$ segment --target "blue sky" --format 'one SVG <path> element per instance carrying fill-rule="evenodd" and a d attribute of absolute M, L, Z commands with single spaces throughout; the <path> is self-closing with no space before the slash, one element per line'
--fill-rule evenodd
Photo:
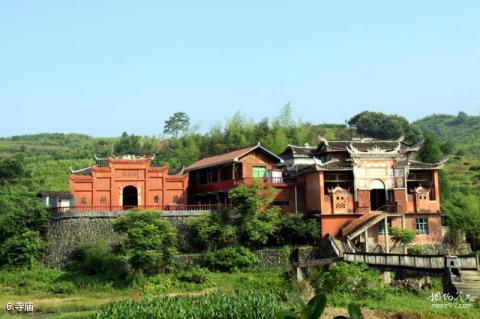
<path fill-rule="evenodd" d="M 118 136 L 124 131 L 138 134 L 155 135 L 162 133 L 163 122 L 175 111 L 184 111 L 205 131 L 213 123 L 227 119 L 239 110 L 255 120 L 276 115 L 287 102 L 292 102 L 295 118 L 316 123 L 330 122 L 341 123 L 364 109 L 401 114 L 411 121 L 433 113 L 458 113 L 459 109 L 476 116 L 480 110 L 480 1 L 177 1 L 0 1 L 0 136 L 45 132 L 76 132 L 99 136 Z"/>

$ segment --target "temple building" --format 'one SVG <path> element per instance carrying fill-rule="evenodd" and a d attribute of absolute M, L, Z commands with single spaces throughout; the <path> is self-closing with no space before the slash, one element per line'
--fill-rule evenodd
<path fill-rule="evenodd" d="M 350 244 L 361 246 L 366 250 L 389 251 L 390 247 L 388 229 L 393 226 L 400 228 L 410 228 L 416 231 L 415 243 L 435 245 L 441 242 L 441 223 L 439 177 L 439 171 L 443 166 L 445 161 L 433 164 L 412 160 L 412 155 L 419 150 L 421 144 L 413 145 L 405 142 L 402 138 L 398 140 L 376 140 L 368 138 L 356 139 L 349 141 L 331 141 L 321 138 L 320 144 L 315 148 L 289 145 L 281 155 L 287 165 L 286 169 L 293 175 L 305 180 L 303 193 L 306 213 L 319 214 L 323 237 L 329 235 L 335 238 L 342 238 Z"/>
<path fill-rule="evenodd" d="M 164 207 L 168 205 L 179 205 L 186 204 L 187 196 L 188 174 L 170 174 L 168 167 L 155 165 L 152 161 L 154 157 L 141 157 L 133 155 L 127 155 L 118 157 L 96 158 L 95 164 L 81 170 L 72 170 L 69 177 L 70 185 L 70 190 L 73 196 L 73 204 L 77 209 L 83 207 L 90 210 L 103 210 L 114 211 L 120 208 L 137 207 Z"/>
<path fill-rule="evenodd" d="M 190 165 L 178 174 L 170 174 L 168 167 L 155 165 L 152 157 L 142 157 L 131 155 L 96 159 L 95 165 L 79 170 L 72 170 L 70 176 L 71 198 L 64 199 L 55 197 L 51 194 L 43 200 L 58 208 L 65 205 L 67 199 L 76 209 L 83 208 L 87 211 L 118 211 L 134 207 L 170 210 L 176 205 L 188 209 L 214 210 L 219 204 L 227 206 L 231 204 L 227 193 L 239 184 L 251 185 L 255 182 L 275 189 L 275 196 L 272 204 L 278 206 L 286 213 L 302 213 L 318 216 L 323 236 L 339 241 L 344 245 L 367 251 L 390 252 L 392 242 L 388 232 L 391 227 L 414 229 L 416 233 L 414 244 L 438 245 L 442 242 L 439 178 L 439 170 L 443 168 L 446 159 L 438 163 L 423 163 L 413 159 L 421 144 L 409 144 L 402 139 L 394 140 L 379 140 L 368 138 L 360 138 L 347 141 L 331 141 L 321 138 L 318 147 L 288 145 L 279 156 L 258 144 L 214 156 L 204 158 Z"/>

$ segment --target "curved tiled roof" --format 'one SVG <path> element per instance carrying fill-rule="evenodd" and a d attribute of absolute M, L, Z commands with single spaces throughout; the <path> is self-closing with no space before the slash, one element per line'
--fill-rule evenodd
<path fill-rule="evenodd" d="M 285 159 L 289 158 L 300 157 L 312 157 L 316 147 L 304 146 L 289 145 L 287 147 L 279 156 Z"/>
<path fill-rule="evenodd" d="M 441 161 L 437 163 L 426 163 L 418 161 L 412 160 L 409 161 L 409 167 L 414 170 L 417 169 L 439 169 L 443 168 L 444 165 L 448 159 L 449 158 L 446 158 Z"/>
<path fill-rule="evenodd" d="M 71 170 L 71 174 L 79 176 L 92 176 L 91 166 L 86 168 L 78 170 Z"/>

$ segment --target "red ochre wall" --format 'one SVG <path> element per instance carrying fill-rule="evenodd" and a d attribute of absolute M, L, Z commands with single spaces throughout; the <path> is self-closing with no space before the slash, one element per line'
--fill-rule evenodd
<path fill-rule="evenodd" d="M 137 188 L 138 194 L 138 206 L 152 206 L 178 204 L 186 204 L 186 190 L 188 183 L 188 175 L 168 175 L 168 167 L 150 167 L 150 159 L 130 160 L 117 159 L 109 158 L 110 167 L 98 167 L 94 165 L 91 168 L 92 176 L 81 176 L 70 174 L 70 189 L 75 199 L 75 206 L 122 206 L 123 189 L 127 186 L 133 186 Z M 156 195 L 158 198 L 158 203 L 154 203 Z"/>

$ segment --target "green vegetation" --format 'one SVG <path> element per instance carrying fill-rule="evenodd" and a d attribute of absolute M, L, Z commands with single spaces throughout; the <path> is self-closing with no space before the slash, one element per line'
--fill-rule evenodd
<path fill-rule="evenodd" d="M 176 235 L 176 231 L 172 224 L 167 221 L 160 219 L 157 213 L 145 211 L 131 210 L 126 214 L 121 216 L 114 220 L 113 225 L 115 231 L 124 234 L 119 250 L 120 254 L 124 256 L 133 270 L 145 273 L 152 274 L 160 272 L 165 272 L 172 264 L 175 251 Z"/>
<path fill-rule="evenodd" d="M 7 159 L 0 160 L 0 171 L 3 170 L 0 176 L 0 215 L 0 266 L 25 266 L 29 267 L 35 264 L 37 259 L 45 252 L 46 246 L 45 240 L 48 224 L 47 211 L 29 190 L 28 171 L 24 165 L 21 158 Z"/>
<path fill-rule="evenodd" d="M 324 272 L 314 279 L 314 287 L 317 292 L 324 292 L 328 294 L 343 296 L 348 296 L 354 299 L 380 298 L 392 291 L 384 284 L 379 272 L 369 268 L 366 264 L 352 264 L 344 262 L 339 262 L 331 267 L 328 271 Z"/>
<path fill-rule="evenodd" d="M 400 245 L 404 251 L 408 245 L 412 243 L 416 235 L 416 234 L 415 230 L 409 228 L 401 229 L 397 227 L 392 227 L 390 230 L 390 234 L 391 238 L 394 242 L 394 247 L 393 245 L 392 249 L 398 245 Z"/>
<path fill-rule="evenodd" d="M 129 301 L 122 301 L 114 303 L 101 312 L 95 317 L 98 319 L 109 318 L 150 318 L 154 319 L 185 318 L 201 319 L 218 318 L 228 318 L 265 319 L 273 317 L 281 302 L 276 294 L 266 291 L 238 290 L 230 293 L 220 292 L 216 292 L 199 297 L 169 297 L 145 299 L 139 302 Z"/>
<path fill-rule="evenodd" d="M 365 111 L 356 115 L 349 120 L 348 124 L 354 126 L 356 130 L 356 132 L 362 136 L 371 137 L 381 139 L 398 139 L 401 135 L 405 137 L 407 141 L 416 142 L 421 135 L 421 131 L 417 127 L 413 126 L 403 117 L 396 115 L 389 115 L 379 112 L 373 112 Z"/>
<path fill-rule="evenodd" d="M 245 247 L 241 246 L 232 246 L 219 249 L 212 252 L 208 252 L 203 255 L 202 259 L 202 263 L 210 269 L 218 271 L 231 272 L 246 268 L 250 268 L 258 264 L 258 259 L 255 254 Z"/>

